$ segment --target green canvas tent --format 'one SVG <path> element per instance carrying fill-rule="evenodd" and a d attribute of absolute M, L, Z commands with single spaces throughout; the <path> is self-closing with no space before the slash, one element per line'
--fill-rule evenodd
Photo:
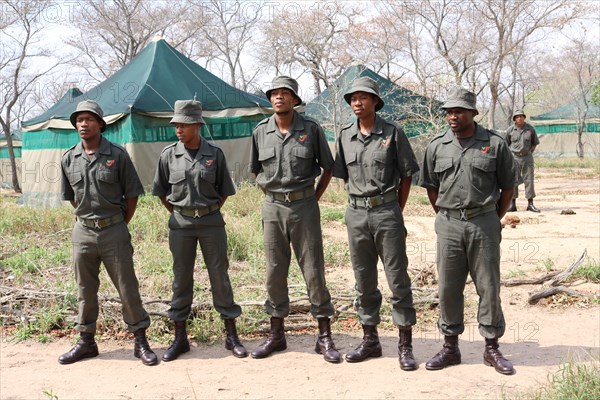
<path fill-rule="evenodd" d="M 584 109 L 582 99 L 575 99 L 560 106 L 550 111 L 530 118 L 530 122 L 535 128 L 537 133 L 540 138 L 540 144 L 536 149 L 536 153 L 551 156 L 575 156 L 577 139 L 578 115 Z M 600 157 L 600 107 L 591 104 L 591 93 L 587 99 L 589 107 L 586 117 L 584 131 L 582 138 L 582 142 L 584 146 L 584 154 L 592 155 L 596 157 Z"/>
<path fill-rule="evenodd" d="M 169 123 L 175 100 L 195 98 L 203 103 L 203 115 L 207 125 L 202 128 L 203 137 L 216 143 L 225 153 L 232 176 L 237 180 L 245 177 L 251 132 L 256 123 L 272 113 L 269 102 L 265 99 L 232 87 L 179 52 L 164 40 L 160 39 L 152 42 L 129 63 L 97 86 L 78 96 L 68 93 L 54 106 L 38 117 L 22 122 L 23 138 L 22 203 L 46 206 L 60 204 L 58 197 L 60 181 L 60 160 L 64 151 L 78 142 L 80 138 L 68 119 L 80 100 L 91 99 L 97 101 L 103 109 L 108 126 L 103 135 L 112 141 L 124 146 L 130 154 L 145 187 L 149 187 L 152 181 L 159 154 L 166 145 L 176 141 L 174 129 Z"/>
<path fill-rule="evenodd" d="M 422 116 L 429 114 L 432 109 L 435 115 L 443 103 L 424 97 L 396 84 L 365 66 L 358 64 L 350 67 L 328 88 L 315 98 L 306 104 L 306 115 L 320 122 L 327 134 L 329 140 L 333 140 L 335 131 L 354 120 L 354 116 L 349 106 L 345 101 L 343 96 L 356 78 L 363 76 L 370 77 L 380 85 L 380 94 L 385 104 L 378 114 L 388 120 L 400 122 L 408 137 L 417 136 L 426 132 L 429 127 Z"/>

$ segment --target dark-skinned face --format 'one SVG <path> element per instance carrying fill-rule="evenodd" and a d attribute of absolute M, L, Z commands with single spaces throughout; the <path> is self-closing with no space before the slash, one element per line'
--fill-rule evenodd
<path fill-rule="evenodd" d="M 451 129 L 455 134 L 459 134 L 467 132 L 473 127 L 474 123 L 474 118 L 478 113 L 474 110 L 470 110 L 462 108 L 456 107 L 458 108 L 450 108 L 446 109 L 446 118 L 449 124 Z"/>

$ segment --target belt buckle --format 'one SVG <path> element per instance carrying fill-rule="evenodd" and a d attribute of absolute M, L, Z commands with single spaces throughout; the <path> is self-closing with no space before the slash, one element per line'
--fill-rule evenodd
<path fill-rule="evenodd" d="M 287 202 L 289 202 L 287 203 L 291 202 L 290 196 L 290 192 L 285 192 L 284 195 L 284 200 L 282 201 Z"/>
<path fill-rule="evenodd" d="M 101 229 L 100 225 L 99 224 L 99 219 L 95 219 L 93 220 L 94 224 L 94 229 Z"/>
<path fill-rule="evenodd" d="M 371 209 L 373 206 L 371 202 L 371 198 L 370 197 L 366 197 L 364 198 L 365 206 L 367 209 Z"/>
<path fill-rule="evenodd" d="M 461 209 L 459 210 L 460 212 L 460 220 L 466 221 L 468 219 L 467 216 L 467 210 L 465 209 Z"/>
<path fill-rule="evenodd" d="M 197 207 L 195 210 L 194 208 L 194 213 L 193 218 L 199 218 L 202 216 L 200 215 L 199 214 Z"/>

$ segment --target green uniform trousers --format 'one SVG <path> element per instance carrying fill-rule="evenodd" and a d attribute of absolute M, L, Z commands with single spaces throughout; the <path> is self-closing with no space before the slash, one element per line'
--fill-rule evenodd
<path fill-rule="evenodd" d="M 380 309 L 382 302 L 382 295 L 378 287 L 378 274 L 377 265 L 379 256 L 382 260 L 389 288 L 392 294 L 390 301 L 392 306 L 392 319 L 394 324 L 400 326 L 413 326 L 416 322 L 416 313 L 414 307 L 410 279 L 407 272 L 408 262 L 406 251 L 406 231 L 401 211 L 398 203 L 394 201 L 371 209 L 349 206 L 347 207 L 345 216 L 348 234 L 350 254 L 355 277 L 357 296 L 355 300 L 355 305 L 361 325 L 376 325 L 380 323 Z"/>
<path fill-rule="evenodd" d="M 142 304 L 139 291 L 139 284 L 135 273 L 133 259 L 133 249 L 127 225 L 123 222 L 98 230 L 83 226 L 80 222 L 76 222 L 72 232 L 73 254 L 73 266 L 78 289 L 78 314 L 75 329 L 79 331 L 92 333 L 96 332 L 96 323 L 99 311 L 98 297 L 100 264 L 103 263 L 110 278 L 118 291 L 122 305 L 123 318 L 130 332 L 143 328 L 147 328 L 150 324 L 150 319 Z"/>
<path fill-rule="evenodd" d="M 227 238 L 224 226 L 201 226 L 194 228 L 170 229 L 169 238 L 169 245 L 173 258 L 173 268 L 174 278 L 172 288 L 173 294 L 171 304 L 167 314 L 171 320 L 178 321 L 186 320 L 190 314 L 193 298 L 194 282 L 193 278 L 195 261 L 197 252 L 197 244 L 199 243 L 206 266 L 210 283 L 214 309 L 220 314 L 222 319 L 232 319 L 241 315 L 241 307 L 234 302 L 233 292 L 228 272 L 229 265 L 227 251 Z"/>
<path fill-rule="evenodd" d="M 275 201 L 267 196 L 263 204 L 262 211 L 264 243 L 266 260 L 266 283 L 268 298 L 265 303 L 266 312 L 274 317 L 283 318 L 289 315 L 289 300 L 287 280 L 291 258 L 290 242 L 306 283 L 309 300 L 311 304 L 310 311 L 314 318 L 330 317 L 335 314 L 329 291 L 326 286 L 324 267 L 323 245 L 320 221 L 320 210 L 316 198 L 312 196 L 306 199 L 288 203 Z"/>
<path fill-rule="evenodd" d="M 534 159 L 532 154 L 526 155 L 528 156 L 521 157 L 514 155 L 514 159 L 517 165 L 517 167 L 525 187 L 525 195 L 526 199 L 532 199 L 536 196 L 534 188 Z M 513 199 L 518 199 L 518 185 L 514 187 Z"/>
<path fill-rule="evenodd" d="M 480 334 L 486 338 L 500 338 L 505 332 L 505 322 L 501 306 L 500 293 L 500 258 L 501 224 L 495 211 L 479 215 L 469 220 L 461 220 L 449 217 L 442 210 L 436 215 L 435 228 L 437 235 L 437 258 L 440 310 L 438 326 L 442 334 L 452 336 L 464 333 L 464 289 L 467 278 L 470 273 L 479 298 L 478 319 Z"/>

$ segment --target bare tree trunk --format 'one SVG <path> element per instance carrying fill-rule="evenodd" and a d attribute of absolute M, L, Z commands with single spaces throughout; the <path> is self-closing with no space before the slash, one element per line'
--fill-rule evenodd
<path fill-rule="evenodd" d="M 18 178 L 18 174 L 16 162 L 16 158 L 14 152 L 14 147 L 12 138 L 9 125 L 8 126 L 3 123 L 2 127 L 5 134 L 11 167 L 12 182 L 13 188 L 16 193 L 22 193 L 19 180 Z"/>

